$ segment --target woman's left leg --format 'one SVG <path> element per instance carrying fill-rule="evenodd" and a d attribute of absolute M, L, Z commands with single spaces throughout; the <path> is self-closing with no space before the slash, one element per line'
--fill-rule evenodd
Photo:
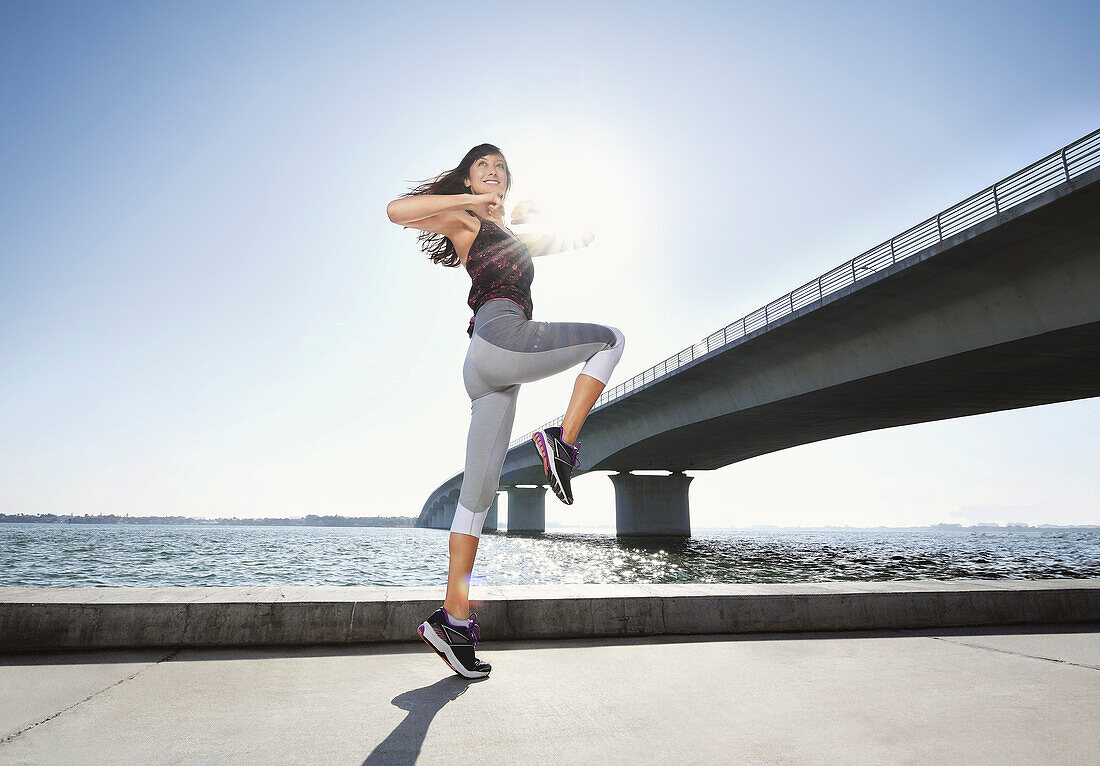
<path fill-rule="evenodd" d="M 604 382 L 597 378 L 584 373 L 579 373 L 575 382 L 572 395 L 562 422 L 562 437 L 568 444 L 575 444 L 581 428 L 586 418 L 605 387 Z"/>
<path fill-rule="evenodd" d="M 463 369 L 464 382 L 471 399 L 471 422 L 468 435 L 463 480 L 449 539 L 450 559 L 445 609 L 459 620 L 468 617 L 469 580 L 485 518 L 498 489 L 501 470 L 507 454 L 521 382 L 538 380 L 583 362 L 565 418 L 566 433 L 575 436 L 620 359 L 626 339 L 617 328 L 589 323 L 511 321 L 503 318 L 474 335 Z"/>
<path fill-rule="evenodd" d="M 564 371 L 583 362 L 581 373 L 606 385 L 621 358 L 625 344 L 624 334 L 615 327 L 593 323 L 520 321 L 500 321 L 488 324 L 473 339 L 470 351 L 485 381 L 492 385 L 533 382 Z"/>
<path fill-rule="evenodd" d="M 468 358 L 474 360 L 483 379 L 491 385 L 532 382 L 563 371 L 583 362 L 562 427 L 548 427 L 535 432 L 533 440 L 542 460 L 547 481 L 557 497 L 567 505 L 573 502 L 570 478 L 572 471 L 579 466 L 579 451 L 575 443 L 581 426 L 620 360 L 625 344 L 625 336 L 617 328 L 593 323 L 558 322 L 537 322 L 519 318 L 511 320 L 501 319 L 488 322 L 473 337 Z"/>

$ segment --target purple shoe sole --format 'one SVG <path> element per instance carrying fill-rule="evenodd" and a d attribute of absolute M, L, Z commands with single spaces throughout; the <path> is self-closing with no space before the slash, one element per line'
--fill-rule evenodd
<path fill-rule="evenodd" d="M 548 455 L 549 453 L 541 432 L 537 432 L 531 437 L 538 451 L 542 461 L 544 469 L 544 474 L 548 482 L 551 480 L 551 472 Z"/>
<path fill-rule="evenodd" d="M 567 505 L 572 505 L 572 500 L 566 498 L 565 494 L 560 481 L 556 473 L 551 467 L 551 456 L 542 432 L 535 433 L 532 437 L 543 463 L 545 477 L 556 497 L 563 503 Z"/>

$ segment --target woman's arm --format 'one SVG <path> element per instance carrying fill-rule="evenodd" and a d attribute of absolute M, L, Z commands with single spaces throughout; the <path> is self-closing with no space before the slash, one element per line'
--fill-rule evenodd
<path fill-rule="evenodd" d="M 587 247 L 594 239 L 594 233 L 590 230 L 561 233 L 522 233 L 516 236 L 527 246 L 532 258 Z M 518 203 L 512 212 L 512 224 L 528 223 L 545 217 L 543 210 L 534 200 L 526 200 Z"/>
<path fill-rule="evenodd" d="M 393 223 L 404 225 L 436 215 L 442 212 L 459 211 L 476 208 L 477 195 L 468 194 L 420 195 L 395 199 L 387 205 L 387 215 Z"/>
<path fill-rule="evenodd" d="M 586 247 L 594 240 L 594 234 L 590 229 L 577 234 L 564 235 L 550 233 L 538 235 L 527 233 L 523 233 L 516 235 L 527 247 L 532 257 L 538 257 Z"/>

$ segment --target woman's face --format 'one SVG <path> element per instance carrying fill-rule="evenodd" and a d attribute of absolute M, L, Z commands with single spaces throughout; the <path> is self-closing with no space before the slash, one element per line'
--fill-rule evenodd
<path fill-rule="evenodd" d="M 508 176 L 503 156 L 496 154 L 490 154 L 476 160 L 471 167 L 468 174 L 467 185 L 472 194 L 482 194 L 494 192 L 503 197 L 507 188 Z"/>

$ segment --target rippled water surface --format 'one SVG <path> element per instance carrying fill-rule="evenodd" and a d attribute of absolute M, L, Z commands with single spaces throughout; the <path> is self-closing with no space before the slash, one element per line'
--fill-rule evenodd
<path fill-rule="evenodd" d="M 703 582 L 720 583 L 924 579 L 1023 579 L 1100 577 L 1100 529 L 902 530 L 701 530 L 690 539 L 621 540 L 608 533 L 554 532 L 530 538 L 493 534 L 482 537 L 474 575 L 474 584 L 647 583 Z M 94 587 L 99 586 L 372 585 L 440 585 L 446 581 L 446 530 L 364 527 L 277 527 L 3 524 L 0 528 L 0 586 Z"/>

